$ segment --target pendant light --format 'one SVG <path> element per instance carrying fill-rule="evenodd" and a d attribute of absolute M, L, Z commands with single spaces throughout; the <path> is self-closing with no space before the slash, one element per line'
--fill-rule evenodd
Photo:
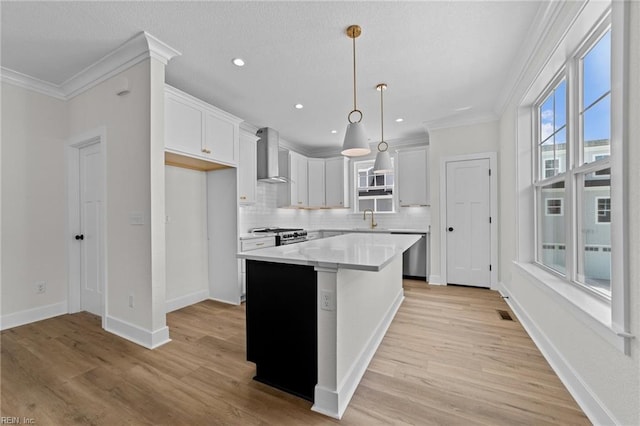
<path fill-rule="evenodd" d="M 356 58 L 355 39 L 361 35 L 361 27 L 357 25 L 352 25 L 347 28 L 346 33 L 353 41 L 353 85 L 354 105 L 353 110 L 349 113 L 348 118 L 349 123 L 346 130 L 342 151 L 342 155 L 352 157 L 367 155 L 371 152 L 363 125 L 361 122 L 363 115 L 361 111 L 357 109 L 356 98 Z M 359 116 L 358 121 L 352 121 L 352 116 L 356 112 Z"/>
<path fill-rule="evenodd" d="M 377 153 L 373 171 L 374 174 L 381 174 L 393 172 L 393 168 L 388 150 L 388 143 L 384 139 L 384 123 L 383 100 L 383 92 L 387 89 L 387 85 L 385 83 L 381 83 L 376 86 L 376 89 L 380 91 L 381 95 L 381 139 L 378 145 L 378 151 Z"/>

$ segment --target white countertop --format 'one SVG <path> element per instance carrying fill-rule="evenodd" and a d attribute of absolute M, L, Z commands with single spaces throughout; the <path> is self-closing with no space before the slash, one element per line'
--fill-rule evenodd
<path fill-rule="evenodd" d="M 314 266 L 372 271 L 380 271 L 393 259 L 398 256 L 420 239 L 420 235 L 398 235 L 383 233 L 350 233 L 330 238 L 314 240 L 288 245 L 273 247 L 238 253 L 237 257 L 243 259 L 280 263 Z"/>
<path fill-rule="evenodd" d="M 400 233 L 423 234 L 428 234 L 430 229 L 410 229 L 388 228 L 375 228 L 373 229 L 365 227 L 360 228 L 333 228 L 305 229 L 309 232 L 324 232 L 322 231 L 331 232 L 356 233 Z M 276 233 L 243 233 L 239 235 L 239 240 L 246 240 L 259 238 L 263 237 L 274 236 Z"/>
<path fill-rule="evenodd" d="M 422 234 L 427 234 L 430 232 L 429 229 L 411 229 L 389 228 L 379 228 L 360 227 L 356 228 L 331 228 L 311 229 L 307 229 L 308 232 L 324 231 L 331 232 L 356 233 L 399 233 Z"/>

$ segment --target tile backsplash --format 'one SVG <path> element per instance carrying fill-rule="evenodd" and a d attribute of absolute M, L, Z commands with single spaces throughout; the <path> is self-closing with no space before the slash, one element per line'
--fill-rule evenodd
<path fill-rule="evenodd" d="M 370 215 L 365 222 L 361 213 L 353 213 L 353 209 L 330 209 L 308 210 L 277 208 L 277 197 L 278 185 L 258 182 L 256 204 L 239 207 L 239 233 L 247 233 L 251 228 L 260 227 L 299 227 L 307 229 L 334 228 L 356 228 L 367 227 L 370 222 Z M 404 207 L 395 213 L 379 213 L 374 216 L 379 228 L 422 229 L 428 228 L 431 222 L 430 207 Z"/>

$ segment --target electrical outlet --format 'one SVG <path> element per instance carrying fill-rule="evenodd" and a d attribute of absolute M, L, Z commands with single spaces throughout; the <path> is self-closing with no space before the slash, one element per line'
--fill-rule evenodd
<path fill-rule="evenodd" d="M 44 281 L 39 281 L 35 283 L 36 293 L 38 294 L 42 294 L 46 292 L 46 282 Z"/>
<path fill-rule="evenodd" d="M 129 296 L 129 306 L 130 308 L 134 308 L 134 296 L 135 295 L 131 294 Z"/>
<path fill-rule="evenodd" d="M 320 292 L 321 304 L 320 302 L 321 308 L 321 309 L 327 311 L 331 311 L 335 310 L 335 304 L 334 293 L 331 291 L 327 290 L 323 290 Z"/>

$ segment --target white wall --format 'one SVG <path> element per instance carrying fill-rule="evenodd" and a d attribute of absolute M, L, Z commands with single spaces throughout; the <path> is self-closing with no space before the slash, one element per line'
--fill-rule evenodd
<path fill-rule="evenodd" d="M 2 83 L 2 189 L 2 232 L 1 236 L 2 252 L 2 328 L 66 312 L 67 284 L 65 232 L 66 214 L 65 169 L 64 143 L 68 135 L 67 110 L 64 102 L 38 93 Z M 46 281 L 46 293 L 36 294 L 35 285 L 37 281 Z"/>
<path fill-rule="evenodd" d="M 166 297 L 169 310 L 174 310 L 193 303 L 193 298 L 202 300 L 207 298 L 209 290 L 208 278 L 207 223 L 207 199 L 206 176 L 205 172 L 169 166 L 165 166 L 166 212 L 167 219 L 166 230 Z"/>
<path fill-rule="evenodd" d="M 69 113 L 69 133 L 72 137 L 100 126 L 106 127 L 106 168 L 107 288 L 107 328 L 120 334 L 139 335 L 138 340 L 152 334 L 161 340 L 168 337 L 165 320 L 164 290 L 165 286 L 164 243 L 164 165 L 163 96 L 164 66 L 154 59 L 148 59 L 97 85 L 68 101 Z M 120 77 L 129 79 L 130 93 L 124 96 L 116 96 L 116 88 Z M 132 225 L 129 218 L 132 213 L 144 215 L 144 225 Z M 134 295 L 134 308 L 129 307 L 129 295 Z"/>
<path fill-rule="evenodd" d="M 430 280 L 440 284 L 439 279 L 441 275 L 440 266 L 441 261 L 440 250 L 441 229 L 440 210 L 440 164 L 442 159 L 446 157 L 476 153 L 497 152 L 499 145 L 499 133 L 498 122 L 490 122 L 443 129 L 430 130 L 430 146 L 429 169 L 431 208 L 431 249 Z M 501 156 L 498 156 L 498 166 L 501 162 Z"/>
<path fill-rule="evenodd" d="M 576 396 L 576 390 L 583 393 L 579 396 L 585 410 L 608 418 L 607 422 L 613 422 L 623 425 L 640 425 L 640 342 L 640 269 L 637 261 L 640 257 L 640 222 L 636 216 L 632 216 L 628 234 L 629 242 L 630 330 L 637 337 L 631 341 L 631 353 L 628 357 L 608 343 L 585 322 L 572 314 L 572 310 L 555 294 L 536 283 L 512 263 L 517 257 L 518 211 L 516 201 L 516 186 L 518 153 L 516 149 L 516 127 L 518 103 L 569 23 L 568 19 L 553 27 L 541 48 L 531 61 L 500 120 L 500 246 L 501 250 L 500 279 L 511 299 L 517 301 L 521 315 L 526 315 L 531 323 L 530 330 L 536 331 L 539 344 L 555 359 L 554 368 L 560 366 L 560 375 L 573 380 L 568 383 Z M 629 26 L 631 30 L 629 53 L 629 90 L 630 98 L 628 113 L 629 144 L 626 161 L 626 170 L 629 186 L 629 213 L 640 211 L 640 147 L 637 142 L 640 138 L 640 124 L 636 118 L 640 115 L 640 8 L 639 2 L 630 2 Z M 567 6 L 579 8 L 581 4 L 575 3 Z M 620 6 L 621 2 L 614 2 L 614 7 Z"/>

